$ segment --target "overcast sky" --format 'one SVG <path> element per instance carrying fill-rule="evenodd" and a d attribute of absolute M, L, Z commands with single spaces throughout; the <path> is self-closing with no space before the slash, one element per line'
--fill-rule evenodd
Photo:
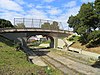
<path fill-rule="evenodd" d="M 0 18 L 3 18 L 9 20 L 13 23 L 13 18 L 26 18 L 41 19 L 55 20 L 57 21 L 64 22 L 66 23 L 70 15 L 76 15 L 78 12 L 82 3 L 93 2 L 96 0 L 0 0 Z"/>

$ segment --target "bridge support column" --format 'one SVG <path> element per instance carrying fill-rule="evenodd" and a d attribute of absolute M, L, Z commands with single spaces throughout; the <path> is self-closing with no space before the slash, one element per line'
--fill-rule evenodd
<path fill-rule="evenodd" d="M 58 38 L 56 37 L 51 37 L 53 38 L 49 38 L 51 39 L 50 48 L 57 48 L 58 44 Z"/>
<path fill-rule="evenodd" d="M 50 43 L 50 48 L 54 48 L 54 41 L 52 39 Z"/>
<path fill-rule="evenodd" d="M 58 44 L 58 37 L 54 37 L 54 48 L 57 48 Z"/>

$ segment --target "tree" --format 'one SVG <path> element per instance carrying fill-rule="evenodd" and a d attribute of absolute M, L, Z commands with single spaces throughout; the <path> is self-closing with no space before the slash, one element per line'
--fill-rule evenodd
<path fill-rule="evenodd" d="M 58 22 L 54 21 L 53 22 L 50 26 L 50 23 L 46 22 L 40 26 L 42 27 L 40 28 L 45 29 L 54 30 L 58 30 L 59 29 Z"/>
<path fill-rule="evenodd" d="M 96 30 L 100 28 L 100 0 L 96 0 L 94 3 L 90 3 L 84 4 L 86 3 L 82 4 L 82 5 L 78 14 L 74 16 L 71 15 L 68 20 L 67 22 L 69 25 L 69 27 L 72 27 L 74 31 L 75 32 L 80 35 L 81 35 L 80 42 L 84 43 L 85 44 L 90 43 L 90 42 L 95 36 L 95 39 L 99 38 L 97 37 L 99 36 L 96 36 L 100 34 L 99 32 L 99 29 L 98 31 L 98 33 L 95 32 Z M 97 40 L 93 40 L 93 41 L 97 41 Z M 90 36 L 93 35 L 94 35 L 94 36 Z M 93 34 L 95 33 L 95 35 Z"/>
<path fill-rule="evenodd" d="M 10 21 L 4 19 L 0 19 L 0 28 L 9 28 L 14 27 L 11 23 Z"/>
<path fill-rule="evenodd" d="M 100 0 L 95 0 L 95 4 L 94 2 L 95 6 L 95 9 L 97 10 L 95 10 L 97 14 L 99 14 L 100 17 Z"/>
<path fill-rule="evenodd" d="M 100 0 L 95 0 L 94 6 L 95 8 L 95 12 L 98 17 L 99 21 L 99 22 L 96 23 L 99 23 L 95 25 L 99 28 L 100 31 L 100 28 Z"/>
<path fill-rule="evenodd" d="M 46 22 L 40 26 L 42 27 L 40 28 L 45 29 L 50 29 L 50 23 Z"/>
<path fill-rule="evenodd" d="M 54 21 L 53 22 L 50 26 L 50 29 L 53 30 L 58 30 L 59 29 L 58 22 Z"/>
<path fill-rule="evenodd" d="M 15 28 L 25 28 L 25 27 L 24 23 L 17 23 L 17 25 L 15 25 Z"/>
<path fill-rule="evenodd" d="M 72 14 L 69 18 L 68 22 L 67 22 L 69 25 L 70 28 L 71 26 L 74 30 L 73 31 L 78 33 L 77 30 L 79 27 L 80 20 L 78 16 L 72 16 Z"/>
<path fill-rule="evenodd" d="M 89 43 L 88 42 L 86 46 L 89 47 L 93 47 L 100 46 L 100 30 L 96 30 L 92 32 L 88 35 L 87 39 L 88 38 L 90 40 Z"/>
<path fill-rule="evenodd" d="M 79 17 L 81 22 L 79 23 L 83 26 L 86 26 L 87 27 L 86 32 L 91 32 L 92 29 L 96 30 L 94 29 L 98 28 L 94 25 L 96 25 L 96 22 L 94 21 L 98 20 L 98 17 L 96 16 L 94 12 L 94 8 L 92 3 L 87 3 L 89 4 L 84 4 L 82 5 L 80 10 L 79 13 Z"/>

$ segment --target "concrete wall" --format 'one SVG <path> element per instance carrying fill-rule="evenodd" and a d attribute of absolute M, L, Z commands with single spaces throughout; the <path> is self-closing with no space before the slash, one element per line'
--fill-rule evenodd
<path fill-rule="evenodd" d="M 22 37 L 26 38 L 26 33 L 3 33 L 3 36 L 11 40 L 13 40 L 17 42 L 18 40 L 19 42 L 19 38 L 24 38 Z"/>
<path fill-rule="evenodd" d="M 64 49 L 63 48 L 65 45 L 65 43 L 62 39 L 58 39 L 58 46 L 56 47 Z"/>

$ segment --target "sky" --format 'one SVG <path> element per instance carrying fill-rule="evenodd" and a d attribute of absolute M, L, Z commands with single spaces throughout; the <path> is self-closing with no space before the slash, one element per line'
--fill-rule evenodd
<path fill-rule="evenodd" d="M 13 24 L 14 18 L 29 18 L 38 19 L 53 20 L 60 22 L 67 23 L 67 19 L 68 21 L 69 16 L 74 15 L 76 15 L 80 9 L 80 6 L 84 3 L 93 2 L 96 0 L 0 0 L 0 18 L 6 19 L 11 21 Z"/>

